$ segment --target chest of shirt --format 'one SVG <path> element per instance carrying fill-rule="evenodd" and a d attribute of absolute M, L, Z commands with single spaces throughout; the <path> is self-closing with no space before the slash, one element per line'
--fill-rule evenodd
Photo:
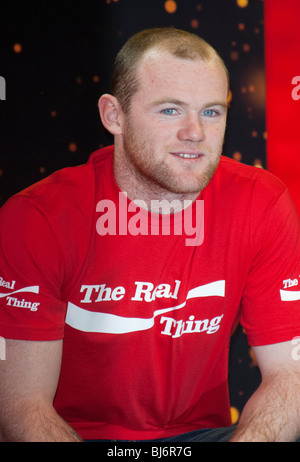
<path fill-rule="evenodd" d="M 197 246 L 186 246 L 186 236 L 178 235 L 135 235 L 113 235 L 99 236 L 96 232 L 92 235 L 88 253 L 80 275 L 70 291 L 64 295 L 68 303 L 67 322 L 73 327 L 100 333 L 126 333 L 150 329 L 155 326 L 160 334 L 177 338 L 186 333 L 198 332 L 213 333 L 217 332 L 225 316 L 229 323 L 235 318 L 241 299 L 248 268 L 246 249 L 246 235 L 236 241 L 236 236 L 224 231 L 220 233 L 217 228 L 208 230 L 209 221 L 206 225 L 203 242 Z"/>

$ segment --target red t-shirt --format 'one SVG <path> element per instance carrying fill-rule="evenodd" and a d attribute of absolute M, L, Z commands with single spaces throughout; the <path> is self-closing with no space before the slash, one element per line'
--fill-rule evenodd
<path fill-rule="evenodd" d="M 1 208 L 0 217 L 0 335 L 7 338 L 30 340 L 52 340 L 64 338 L 62 369 L 54 405 L 60 415 L 85 439 L 149 439 L 166 437 L 200 428 L 226 426 L 231 424 L 227 377 L 228 352 L 230 337 L 238 321 L 242 322 L 251 345 L 262 345 L 290 340 L 300 333 L 300 292 L 297 286 L 300 273 L 299 217 L 291 201 L 286 187 L 268 172 L 222 157 L 214 177 L 196 201 L 185 209 L 185 214 L 173 214 L 160 223 L 158 216 L 137 207 L 119 189 L 113 177 L 113 147 L 94 152 L 86 165 L 61 170 L 13 197 Z"/>

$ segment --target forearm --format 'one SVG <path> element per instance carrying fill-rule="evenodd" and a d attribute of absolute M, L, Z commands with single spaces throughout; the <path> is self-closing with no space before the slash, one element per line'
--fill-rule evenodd
<path fill-rule="evenodd" d="M 247 403 L 241 415 L 237 429 L 230 441 L 235 442 L 267 442 L 294 441 L 300 437 L 300 399 L 299 395 L 300 373 L 281 372 L 280 376 L 276 375 L 267 377 L 260 386 Z"/>
<path fill-rule="evenodd" d="M 12 409 L 7 409 L 2 413 L 0 425 L 0 441 L 11 442 L 80 442 L 81 438 L 76 433 L 56 412 L 52 406 L 47 404 L 34 402 L 35 403 L 16 403 Z"/>

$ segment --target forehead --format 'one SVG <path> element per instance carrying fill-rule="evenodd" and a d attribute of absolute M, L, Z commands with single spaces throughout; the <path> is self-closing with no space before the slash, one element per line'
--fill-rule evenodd
<path fill-rule="evenodd" d="M 149 93 L 154 92 L 159 94 L 166 91 L 170 92 L 189 93 L 194 94 L 198 92 L 222 95 L 227 99 L 228 87 L 228 82 L 226 73 L 224 67 L 216 56 L 207 61 L 197 58 L 193 60 L 180 58 L 173 56 L 168 51 L 154 49 L 147 52 L 139 64 L 136 75 L 139 83 L 138 92 L 145 92 Z"/>

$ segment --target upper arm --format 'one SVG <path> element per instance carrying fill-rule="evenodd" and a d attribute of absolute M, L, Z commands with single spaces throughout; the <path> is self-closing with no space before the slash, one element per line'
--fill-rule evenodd
<path fill-rule="evenodd" d="M 6 359 L 0 362 L 0 418 L 1 416 L 1 408 L 6 409 L 19 399 L 24 400 L 41 399 L 49 404 L 53 402 L 58 383 L 60 372 L 62 352 L 62 340 L 50 341 L 34 341 L 12 340 L 6 339 Z"/>
<path fill-rule="evenodd" d="M 296 350 L 300 348 L 296 344 L 293 340 L 289 341 L 267 345 L 252 347 L 253 352 L 255 356 L 257 363 L 263 378 L 269 374 L 286 371 L 289 372 L 296 372 L 300 374 L 300 356 Z"/>

